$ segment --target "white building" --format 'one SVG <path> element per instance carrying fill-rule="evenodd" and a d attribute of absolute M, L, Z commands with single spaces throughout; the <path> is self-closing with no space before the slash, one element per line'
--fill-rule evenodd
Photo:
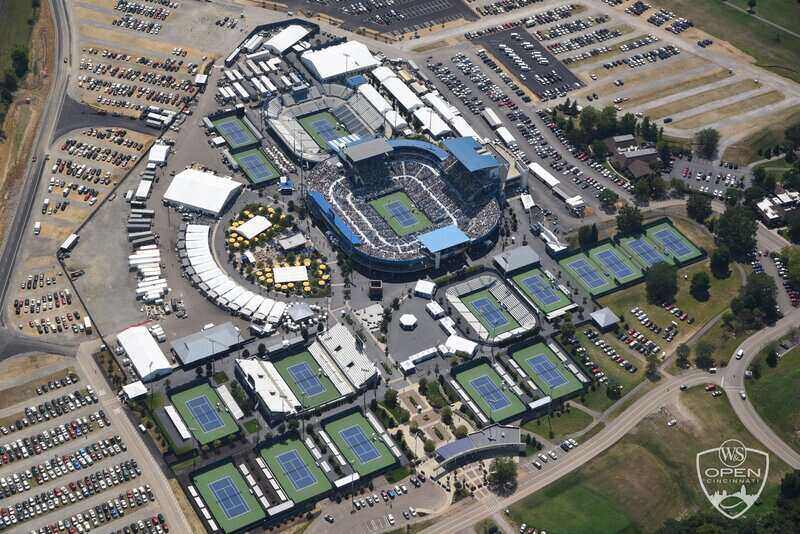
<path fill-rule="evenodd" d="M 273 53 L 278 55 L 282 55 L 293 46 L 308 35 L 312 30 L 301 25 L 293 24 L 282 29 L 265 42 L 264 46 Z"/>
<path fill-rule="evenodd" d="M 199 211 L 203 213 L 218 217 L 224 209 L 236 196 L 243 185 L 228 177 L 224 177 L 194 169 L 186 169 L 175 176 L 164 195 L 164 201 L 169 204 Z"/>
<path fill-rule="evenodd" d="M 236 228 L 236 233 L 248 240 L 251 240 L 258 235 L 270 228 L 272 224 L 267 218 L 261 215 L 256 215 L 241 225 Z"/>
<path fill-rule="evenodd" d="M 348 75 L 356 74 L 375 67 L 379 64 L 378 60 L 372 55 L 366 45 L 357 41 L 346 41 L 346 42 L 319 50 L 304 52 L 301 56 L 301 60 L 315 77 L 321 81 L 326 81 L 335 79 Z"/>
<path fill-rule="evenodd" d="M 156 341 L 145 326 L 136 326 L 120 332 L 117 337 L 118 342 L 123 348 L 137 373 L 143 382 L 154 380 L 172 372 L 172 367 Z"/>

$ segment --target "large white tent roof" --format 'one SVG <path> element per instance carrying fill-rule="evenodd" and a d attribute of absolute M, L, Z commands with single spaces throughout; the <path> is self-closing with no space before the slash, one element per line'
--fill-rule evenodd
<path fill-rule="evenodd" d="M 391 109 L 390 103 L 370 84 L 362 84 L 358 86 L 357 91 L 381 114 Z"/>
<path fill-rule="evenodd" d="M 227 177 L 223 177 L 194 169 L 186 169 L 175 176 L 164 195 L 164 199 L 169 202 L 205 212 L 213 215 L 218 216 L 228 202 L 241 188 L 242 184 Z"/>
<path fill-rule="evenodd" d="M 236 232 L 247 240 L 251 240 L 256 236 L 268 229 L 272 226 L 271 222 L 265 217 L 261 215 L 256 215 L 243 224 L 236 228 Z"/>
<path fill-rule="evenodd" d="M 274 53 L 282 54 L 310 33 L 310 29 L 300 25 L 293 24 L 284 28 L 265 42 L 265 46 Z"/>
<path fill-rule="evenodd" d="M 117 339 L 127 354 L 131 362 L 142 381 L 148 381 L 170 373 L 172 369 L 171 365 L 155 340 L 146 327 L 142 326 L 137 326 L 126 329 L 118 334 Z"/>
<path fill-rule="evenodd" d="M 423 103 L 417 95 L 398 77 L 392 77 L 382 81 L 381 84 L 392 96 L 400 105 L 404 109 L 409 112 L 413 111 L 423 105 Z"/>
<path fill-rule="evenodd" d="M 452 131 L 439 114 L 429 107 L 422 107 L 417 109 L 413 113 L 414 116 L 421 125 L 423 129 L 429 133 L 434 137 L 439 137 Z"/>
<path fill-rule="evenodd" d="M 379 65 L 377 60 L 363 43 L 356 41 L 346 41 L 346 42 L 319 50 L 306 52 L 301 55 L 302 61 L 319 80 L 327 80 L 351 73 L 356 73 Z"/>

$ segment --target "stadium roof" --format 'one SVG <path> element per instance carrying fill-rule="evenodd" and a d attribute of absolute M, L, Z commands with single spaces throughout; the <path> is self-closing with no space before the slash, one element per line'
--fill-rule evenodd
<path fill-rule="evenodd" d="M 320 192 L 312 191 L 309 195 L 313 201 L 317 204 L 326 217 L 336 228 L 354 247 L 362 244 L 361 240 L 353 231 L 347 223 L 338 216 L 330 204 Z"/>
<path fill-rule="evenodd" d="M 375 87 L 370 84 L 366 83 L 358 86 L 357 91 L 360 94 L 367 100 L 372 107 L 376 109 L 379 113 L 383 114 L 387 111 L 391 110 L 391 104 L 379 93 Z"/>
<path fill-rule="evenodd" d="M 590 316 L 601 329 L 607 328 L 619 323 L 620 319 L 610 308 L 606 307 L 591 313 Z"/>
<path fill-rule="evenodd" d="M 324 81 L 352 73 L 357 73 L 376 66 L 379 64 L 377 60 L 371 53 L 365 44 L 355 41 L 346 41 L 346 42 L 316 51 L 307 51 L 301 55 L 301 60 L 318 79 Z"/>
<path fill-rule="evenodd" d="M 460 114 L 457 108 L 454 107 L 443 99 L 440 94 L 433 92 L 426 94 L 421 98 L 427 103 L 448 122 L 451 122 L 454 118 Z"/>
<path fill-rule="evenodd" d="M 156 341 L 145 326 L 137 326 L 126 329 L 118 334 L 117 339 L 127 354 L 131 362 L 142 381 L 150 381 L 171 372 L 172 367 Z"/>
<path fill-rule="evenodd" d="M 193 169 L 186 169 L 175 176 L 164 195 L 166 201 L 213 215 L 218 216 L 232 197 L 242 188 L 242 184 L 228 178 Z"/>
<path fill-rule="evenodd" d="M 363 344 L 357 341 L 355 337 L 342 323 L 335 325 L 317 337 L 317 341 L 321 344 L 337 365 L 346 375 L 355 388 L 360 388 L 375 376 L 379 374 L 375 364 L 366 353 L 363 348 Z"/>
<path fill-rule="evenodd" d="M 455 225 L 449 225 L 421 235 L 417 238 L 422 245 L 432 253 L 439 252 L 469 242 L 470 238 L 461 230 Z"/>
<path fill-rule="evenodd" d="M 413 114 L 417 121 L 421 124 L 422 128 L 432 135 L 434 137 L 440 137 L 453 131 L 450 128 L 437 112 L 428 107 L 419 107 L 414 110 Z"/>
<path fill-rule="evenodd" d="M 437 449 L 435 453 L 440 462 L 449 460 L 465 454 L 476 452 L 492 447 L 515 446 L 522 446 L 520 429 L 517 427 L 496 425 L 492 425 L 453 442 L 448 443 Z"/>
<path fill-rule="evenodd" d="M 395 76 L 381 81 L 381 85 L 386 89 L 405 111 L 411 112 L 418 108 L 423 106 L 423 103 L 417 95 L 399 78 Z"/>
<path fill-rule="evenodd" d="M 239 332 L 232 323 L 227 322 L 175 340 L 171 342 L 171 348 L 183 365 L 189 365 L 228 351 L 243 340 Z"/>
<path fill-rule="evenodd" d="M 293 24 L 284 28 L 276 34 L 271 37 L 265 44 L 266 47 L 275 53 L 282 54 L 310 33 L 310 29 L 300 25 Z"/>
<path fill-rule="evenodd" d="M 349 145 L 342 150 L 349 160 L 355 163 L 392 152 L 392 148 L 383 137 L 381 137 Z"/>
<path fill-rule="evenodd" d="M 505 273 L 512 272 L 524 268 L 537 265 L 540 261 L 540 257 L 533 249 L 526 245 L 509 250 L 501 254 L 494 256 L 494 260 Z"/>
<path fill-rule="evenodd" d="M 482 146 L 471 137 L 461 137 L 444 140 L 443 144 L 458 161 L 470 172 L 475 172 L 500 166 L 497 160 L 492 154 L 478 152 Z"/>
<path fill-rule="evenodd" d="M 446 160 L 449 156 L 449 153 L 433 144 L 425 141 L 421 141 L 412 139 L 401 138 L 399 139 L 392 139 L 387 142 L 395 149 L 410 148 L 427 151 L 435 156 L 442 162 Z"/>

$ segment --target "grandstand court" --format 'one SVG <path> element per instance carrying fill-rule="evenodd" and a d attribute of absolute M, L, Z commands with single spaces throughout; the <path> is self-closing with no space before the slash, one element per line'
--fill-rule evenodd
<path fill-rule="evenodd" d="M 331 151 L 328 141 L 349 135 L 351 132 L 339 125 L 339 122 L 330 111 L 323 111 L 299 118 L 298 121 L 303 128 L 324 151 Z"/>
<path fill-rule="evenodd" d="M 305 444 L 298 439 L 291 438 L 284 441 L 274 443 L 261 449 L 259 453 L 264 460 L 286 494 L 288 498 L 298 503 L 311 499 L 330 490 L 332 486 L 323 472 L 316 464 Z"/>
<path fill-rule="evenodd" d="M 406 193 L 402 191 L 398 191 L 391 194 L 373 200 L 369 203 L 377 212 L 389 225 L 396 234 L 401 237 L 412 233 L 419 232 L 430 227 L 431 223 L 424 213 L 418 209 L 416 207 Z"/>
<path fill-rule="evenodd" d="M 512 353 L 511 357 L 533 381 L 543 394 L 551 396 L 555 400 L 578 391 L 582 389 L 582 385 L 571 371 L 558 358 L 546 344 L 540 342 L 523 348 Z M 573 362 L 567 356 L 569 364 Z"/>
<path fill-rule="evenodd" d="M 612 279 L 604 275 L 601 269 L 596 265 L 582 252 L 559 261 L 559 263 L 573 278 L 581 286 L 594 296 L 603 294 L 615 288 L 618 285 Z"/>
<path fill-rule="evenodd" d="M 230 147 L 231 151 L 235 151 L 241 148 L 257 143 L 257 139 L 241 119 L 235 116 L 230 116 L 211 122 L 217 131 L 226 141 Z"/>
<path fill-rule="evenodd" d="M 279 178 L 279 173 L 271 162 L 259 148 L 255 148 L 239 153 L 233 154 L 233 158 L 237 163 L 245 174 L 250 183 L 256 185 L 275 180 Z"/>
<path fill-rule="evenodd" d="M 618 249 L 609 243 L 607 243 L 588 251 L 588 256 L 606 273 L 611 276 L 620 284 L 631 282 L 642 278 L 643 274 L 641 270 L 628 256 L 623 250 Z"/>
<path fill-rule="evenodd" d="M 498 300 L 487 289 L 464 296 L 460 297 L 464 304 L 487 330 L 491 338 L 519 327 L 519 323 L 506 310 L 502 308 Z"/>
<path fill-rule="evenodd" d="M 533 303 L 542 313 L 548 314 L 567 306 L 571 303 L 570 298 L 558 289 L 554 287 L 541 270 L 537 268 L 528 271 L 515 275 L 512 279 L 515 284 Z"/>
<path fill-rule="evenodd" d="M 237 531 L 264 519 L 266 513 L 250 492 L 246 482 L 233 464 L 229 462 L 208 471 L 193 476 L 193 483 L 219 527 L 226 533 Z"/>
<path fill-rule="evenodd" d="M 224 404 L 214 389 L 208 384 L 201 384 L 173 395 L 169 398 L 182 419 L 198 442 L 204 445 L 232 434 L 239 430 L 238 426 L 232 416 L 227 412 Z"/>
<path fill-rule="evenodd" d="M 671 225 L 667 223 L 662 223 L 646 229 L 646 235 L 660 247 L 669 251 L 670 255 L 682 263 L 698 258 L 703 253 L 693 244 L 679 231 Z"/>
<path fill-rule="evenodd" d="M 454 379 L 460 384 L 470 398 L 475 402 L 488 418 L 494 422 L 501 422 L 519 415 L 527 409 L 522 401 L 503 383 L 499 375 L 488 364 L 484 363 L 475 367 L 459 372 Z"/>
<path fill-rule="evenodd" d="M 313 408 L 334 400 L 340 397 L 340 393 L 325 373 L 319 373 L 320 366 L 311 354 L 307 350 L 286 357 L 273 363 L 276 369 L 297 398 L 302 404 L 304 408 Z"/>
<path fill-rule="evenodd" d="M 645 268 L 649 268 L 657 263 L 664 262 L 670 264 L 674 264 L 674 259 L 667 253 L 661 249 L 647 237 L 644 235 L 636 237 L 629 237 L 623 238 L 620 242 L 621 246 L 631 254 L 637 262 L 638 262 Z"/>
<path fill-rule="evenodd" d="M 396 461 L 389 449 L 373 427 L 360 412 L 354 412 L 344 417 L 331 421 L 324 425 L 324 430 L 356 472 L 362 477 L 393 465 Z"/>

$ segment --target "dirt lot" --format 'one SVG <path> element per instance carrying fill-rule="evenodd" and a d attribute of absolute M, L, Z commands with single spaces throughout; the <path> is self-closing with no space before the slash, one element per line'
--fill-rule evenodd
<path fill-rule="evenodd" d="M 644 92 L 632 97 L 621 106 L 626 108 L 633 108 L 654 100 L 674 95 L 731 77 L 733 75 L 729 70 L 718 69 L 711 73 L 681 81 L 675 80 L 656 90 Z"/>
<path fill-rule="evenodd" d="M 745 101 L 737 102 L 698 114 L 679 121 L 673 124 L 674 128 L 685 129 L 690 129 L 699 127 L 717 122 L 723 119 L 742 114 L 774 103 L 779 102 L 785 98 L 783 94 L 778 91 L 774 90 L 754 97 Z"/>
<path fill-rule="evenodd" d="M 652 119 L 658 119 L 689 110 L 708 103 L 724 99 L 761 88 L 762 84 L 750 79 L 746 79 L 681 98 L 672 102 L 645 110 L 645 113 Z"/>

